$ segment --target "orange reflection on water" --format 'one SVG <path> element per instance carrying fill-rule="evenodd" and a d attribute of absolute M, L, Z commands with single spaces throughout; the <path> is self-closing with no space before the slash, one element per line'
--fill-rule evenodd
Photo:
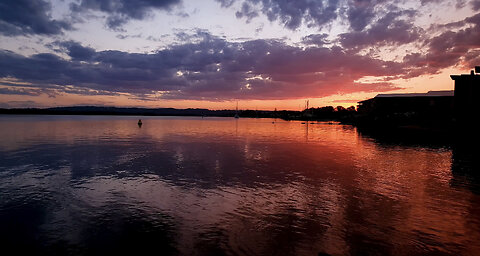
<path fill-rule="evenodd" d="M 54 182 L 70 180 L 73 185 L 65 196 L 68 201 L 83 202 L 90 207 L 79 211 L 89 211 L 93 220 L 96 216 L 95 209 L 112 207 L 127 216 L 136 215 L 155 222 L 160 214 L 167 215 L 175 234 L 175 241 L 181 254 L 192 254 L 200 250 L 208 254 L 211 247 L 229 254 L 312 255 L 323 252 L 335 255 L 378 254 L 421 255 L 431 253 L 460 254 L 473 255 L 480 251 L 480 197 L 465 186 L 452 187 L 452 149 L 423 146 L 406 146 L 380 143 L 371 138 L 363 137 L 354 127 L 340 124 L 259 119 L 142 117 L 143 125 L 140 129 L 136 123 L 138 117 L 56 117 L 49 120 L 2 119 L 2 138 L 10 137 L 0 143 L 0 151 L 18 153 L 26 149 L 30 155 L 41 155 L 44 147 L 35 150 L 35 145 L 53 145 L 64 151 L 75 153 L 78 148 L 87 147 L 80 153 L 64 160 L 61 166 L 69 171 L 55 173 L 55 179 L 50 178 L 42 183 L 42 191 L 55 187 Z M 20 185 L 29 180 L 35 185 L 35 178 L 26 173 L 10 180 L 8 186 Z M 62 221 L 63 215 L 57 215 L 53 223 Z M 119 201 L 124 208 L 114 208 Z M 70 230 L 82 230 L 73 225 Z"/>

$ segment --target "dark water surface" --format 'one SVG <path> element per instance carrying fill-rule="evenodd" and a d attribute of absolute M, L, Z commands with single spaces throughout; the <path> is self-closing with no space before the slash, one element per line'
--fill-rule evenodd
<path fill-rule="evenodd" d="M 82 116 L 0 116 L 0 245 L 3 251 L 29 252 L 33 255 L 97 255 L 120 254 L 142 255 L 151 252 L 160 255 L 316 255 L 320 252 L 336 255 L 480 255 L 480 195 L 478 171 L 468 148 L 385 144 L 364 136 L 353 127 L 336 124 L 291 122 L 269 119 L 142 117 L 143 126 L 139 129 L 136 117 Z"/>

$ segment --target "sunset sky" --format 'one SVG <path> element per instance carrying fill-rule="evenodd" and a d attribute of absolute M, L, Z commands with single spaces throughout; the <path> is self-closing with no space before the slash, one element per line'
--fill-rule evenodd
<path fill-rule="evenodd" d="M 331 105 L 349 106 L 380 93 L 426 92 L 430 90 L 453 90 L 450 74 L 468 73 L 475 65 L 480 65 L 480 0 L 392 0 L 188 0 L 1 0 L 0 5 L 0 108 L 69 106 L 77 105 L 233 109 L 238 101 L 241 109 L 302 109 L 307 98 L 313 107 Z"/>

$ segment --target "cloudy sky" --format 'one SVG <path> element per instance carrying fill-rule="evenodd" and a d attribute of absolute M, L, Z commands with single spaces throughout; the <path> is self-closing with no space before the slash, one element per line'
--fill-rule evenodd
<path fill-rule="evenodd" d="M 466 73 L 476 65 L 480 65 L 480 0 L 251 0 L 0 0 L 0 107 L 42 107 L 80 105 L 89 105 L 194 108 L 209 108 L 214 109 L 233 108 L 238 100 L 240 108 L 263 109 L 301 109 L 306 99 L 310 99 L 310 106 L 340 105 L 347 106 L 380 93 L 420 92 L 454 89 L 449 74 Z"/>

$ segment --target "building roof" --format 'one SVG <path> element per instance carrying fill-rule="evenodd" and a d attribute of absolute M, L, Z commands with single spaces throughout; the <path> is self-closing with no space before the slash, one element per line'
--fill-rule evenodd
<path fill-rule="evenodd" d="M 468 80 L 472 81 L 472 80 L 476 81 L 480 80 L 480 75 L 477 73 L 480 73 L 480 66 L 476 66 L 474 71 L 472 69 L 470 74 L 452 75 L 450 75 L 451 79 L 454 80 Z M 475 74 L 476 73 L 478 74 Z"/>
<path fill-rule="evenodd" d="M 414 93 L 394 94 L 379 94 L 373 98 L 371 98 L 366 100 L 360 101 L 357 103 L 362 103 L 373 100 L 377 98 L 390 98 L 411 97 L 453 97 L 454 95 L 454 91 L 452 90 L 445 90 L 441 91 L 430 91 L 426 93 Z"/>
<path fill-rule="evenodd" d="M 403 97 L 430 97 L 449 96 L 454 96 L 454 92 L 453 90 L 450 90 L 446 91 L 430 91 L 426 93 L 415 93 L 395 94 L 379 94 L 374 98 L 384 98 Z"/>

